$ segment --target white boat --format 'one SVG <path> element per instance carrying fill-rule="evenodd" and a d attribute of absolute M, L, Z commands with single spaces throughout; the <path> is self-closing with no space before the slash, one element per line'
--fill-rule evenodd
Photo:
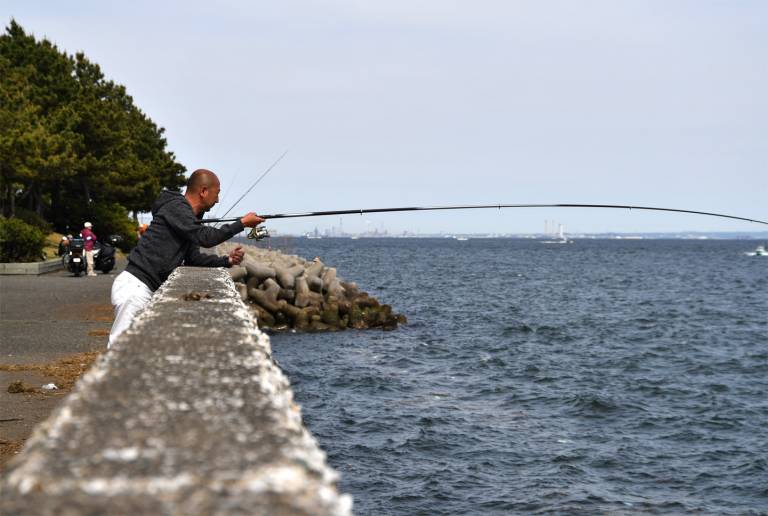
<path fill-rule="evenodd" d="M 758 245 L 755 251 L 744 253 L 748 256 L 768 256 L 768 250 L 765 245 Z"/>
<path fill-rule="evenodd" d="M 461 236 L 457 236 L 456 235 L 455 240 L 460 241 L 466 241 L 469 239 L 466 237 Z"/>
<path fill-rule="evenodd" d="M 547 244 L 562 244 L 573 243 L 573 241 L 567 238 L 564 233 L 564 227 L 560 223 L 559 228 L 558 240 L 545 240 L 540 243 Z"/>

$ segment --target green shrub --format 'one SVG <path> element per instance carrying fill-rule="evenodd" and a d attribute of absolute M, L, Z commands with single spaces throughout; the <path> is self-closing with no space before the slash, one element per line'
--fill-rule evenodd
<path fill-rule="evenodd" d="M 43 249 L 45 242 L 45 234 L 39 229 L 17 218 L 10 218 L 0 217 L 0 262 L 27 262 L 42 261 Z"/>

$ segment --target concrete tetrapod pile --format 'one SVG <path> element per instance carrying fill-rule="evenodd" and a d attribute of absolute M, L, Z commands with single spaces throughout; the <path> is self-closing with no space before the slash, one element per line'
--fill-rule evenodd
<path fill-rule="evenodd" d="M 350 328 L 358 329 L 373 328 L 391 330 L 407 322 L 404 315 L 394 313 L 390 305 L 382 304 L 375 298 L 360 290 L 355 283 L 345 281 L 338 276 L 335 268 L 327 266 L 318 258 L 308 261 L 297 256 L 284 254 L 278 250 L 270 250 L 244 245 L 246 256 L 241 266 L 232 267 L 229 272 L 241 296 L 255 312 L 260 328 L 283 329 L 293 328 L 300 331 L 335 331 Z M 229 252 L 235 244 L 224 244 L 219 247 L 219 251 Z"/>

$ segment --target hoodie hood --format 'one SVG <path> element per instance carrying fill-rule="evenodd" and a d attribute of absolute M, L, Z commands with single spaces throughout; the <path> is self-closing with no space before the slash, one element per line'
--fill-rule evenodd
<path fill-rule="evenodd" d="M 184 195 L 179 192 L 163 189 L 153 205 L 151 211 L 154 217 L 156 216 L 158 211 L 165 206 L 172 203 L 177 203 L 179 202 L 189 204 L 184 196 Z"/>

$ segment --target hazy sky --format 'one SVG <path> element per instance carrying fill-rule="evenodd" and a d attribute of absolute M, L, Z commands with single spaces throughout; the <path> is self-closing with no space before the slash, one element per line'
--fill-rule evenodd
<path fill-rule="evenodd" d="M 269 213 L 418 205 L 516 203 L 592 203 L 635 204 L 727 213 L 768 220 L 768 1 L 640 1 L 449 1 L 296 1 L 262 2 L 54 1 L 4 0 L 0 8 L 6 26 L 12 16 L 28 31 L 49 39 L 71 54 L 81 50 L 101 66 L 107 77 L 125 85 L 141 109 L 166 130 L 170 148 L 190 171 L 204 167 L 218 172 L 224 189 L 221 205 L 226 209 L 286 148 L 290 153 L 235 210 Z M 427 232 L 542 232 L 545 219 L 562 222 L 570 232 L 714 230 L 759 231 L 767 226 L 689 215 L 597 210 L 544 209 L 348 216 L 343 221 L 345 231 L 370 227 Z M 295 232 L 339 224 L 338 217 L 270 223 L 277 232 Z"/>

